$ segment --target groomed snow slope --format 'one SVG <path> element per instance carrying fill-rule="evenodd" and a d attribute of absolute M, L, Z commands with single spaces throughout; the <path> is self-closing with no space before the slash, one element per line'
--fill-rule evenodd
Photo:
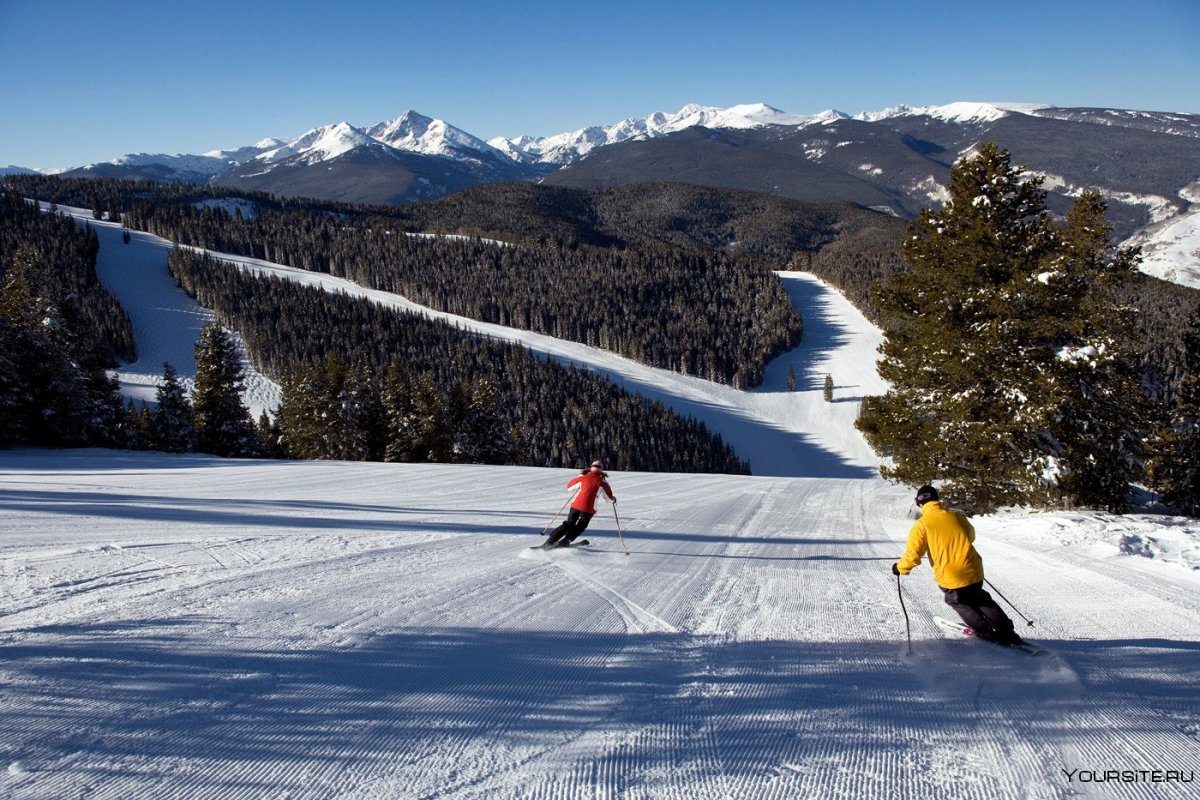
<path fill-rule="evenodd" d="M 1173 517 L 1014 513 L 975 519 L 989 579 L 1037 625 L 1021 631 L 1054 651 L 1040 660 L 978 642 L 946 638 L 930 619 L 946 610 L 925 566 L 899 582 L 911 628 L 911 652 L 896 580 L 889 572 L 908 528 L 911 490 L 881 482 L 855 448 L 852 430 L 788 432 L 819 411 L 767 389 L 737 398 L 713 387 L 715 419 L 743 418 L 746 442 L 771 441 L 789 454 L 761 460 L 775 476 L 745 477 L 613 472 L 628 556 L 619 548 L 612 506 L 601 507 L 585 548 L 551 553 L 528 550 L 564 500 L 569 470 L 467 466 L 245 461 L 105 451 L 0 451 L 0 798 L 18 798 L 930 798 L 1193 797 L 1200 758 L 1200 537 L 1195 520 Z M 819 287 L 795 295 L 811 319 L 823 319 L 830 351 L 871 334 Z M 804 391 L 819 394 L 821 368 L 803 374 Z"/>
<path fill-rule="evenodd" d="M 1177 783 L 1081 783 L 1079 770 L 1196 770 L 1200 765 L 1200 602 L 1194 568 L 1091 550 L 1088 518 L 1056 518 L 1085 542 L 1026 536 L 1013 520 L 980 518 L 979 543 L 992 581 L 1038 625 L 1028 632 L 1056 653 L 1041 660 L 969 640 L 946 640 L 930 619 L 946 611 L 925 567 L 901 581 L 914 639 L 910 656 L 891 563 L 899 552 L 909 494 L 876 480 L 757 478 L 619 473 L 612 476 L 629 556 L 619 548 L 610 506 L 593 521 L 590 548 L 550 553 L 528 550 L 561 502 L 568 470 L 458 466 L 251 462 L 95 451 L 0 453 L 0 501 L 5 509 L 0 606 L 0 771 L 0 796 L 8 798 L 798 798 L 928 798 L 1189 797 L 1195 787 Z M 1125 527 L 1148 540 L 1156 529 L 1144 518 Z"/>

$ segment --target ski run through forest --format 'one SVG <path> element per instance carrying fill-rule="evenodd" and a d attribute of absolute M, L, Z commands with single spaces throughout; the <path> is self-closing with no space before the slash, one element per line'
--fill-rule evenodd
<path fill-rule="evenodd" d="M 456 465 L 262 461 L 100 450 L 0 450 L 0 708 L 0 798 L 865 798 L 1194 798 L 1200 749 L 1200 528 L 1192 518 L 1145 514 L 1003 512 L 973 519 L 987 573 L 1023 635 L 1050 651 L 1039 658 L 954 635 L 932 621 L 949 613 L 926 564 L 900 580 L 890 573 L 912 521 L 912 488 L 886 483 L 853 423 L 860 398 L 882 390 L 873 366 L 880 335 L 837 293 L 809 276 L 783 275 L 805 323 L 804 342 L 769 365 L 764 386 L 747 392 L 644 366 L 576 343 L 459 320 L 461 325 L 582 366 L 706 423 L 750 462 L 754 476 L 611 472 L 617 506 L 601 502 L 584 548 L 530 551 L 564 501 L 572 470 Z M 209 316 L 175 287 L 165 269 L 167 243 L 136 231 L 125 246 L 119 225 L 93 222 L 102 242 L 97 270 L 131 315 L 141 357 L 120 371 L 127 395 L 151 400 L 165 360 L 191 378 L 193 342 Z M 402 308 L 405 300 L 285 267 L 237 259 L 247 269 L 310 281 Z M 277 387 L 254 374 L 247 398 L 254 414 L 277 403 Z M 798 392 L 784 391 L 788 366 L 797 369 Z M 835 381 L 833 403 L 822 398 L 825 374 Z"/>

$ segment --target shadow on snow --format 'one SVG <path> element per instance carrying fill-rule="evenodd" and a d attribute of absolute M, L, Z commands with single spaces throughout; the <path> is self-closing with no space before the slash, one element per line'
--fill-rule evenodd
<path fill-rule="evenodd" d="M 853 754 L 950 749 L 977 735 L 980 719 L 1017 719 L 1048 741 L 1080 735 L 1128 739 L 1175 728 L 1181 743 L 1196 746 L 1184 726 L 1200 712 L 1194 681 L 1200 662 L 1200 643 L 1153 640 L 1048 643 L 1068 661 L 1084 664 L 1079 692 L 1025 674 L 1032 659 L 976 650 L 970 671 L 899 658 L 899 642 L 736 641 L 685 634 L 644 634 L 440 628 L 396 631 L 341 648 L 262 650 L 231 637 L 211 646 L 213 619 L 191 618 L 27 629 L 23 641 L 0 645 L 8 685 L 29 699 L 0 717 L 0 741 L 21 743 L 6 756 L 19 759 L 43 791 L 88 780 L 121 780 L 167 792 L 186 777 L 188 790 L 205 794 L 250 787 L 278 794 L 291 783 L 312 790 L 314 780 L 336 780 L 343 788 L 387 774 L 397 792 L 454 792 L 454 772 L 480 761 L 496 774 L 519 768 L 524 781 L 554 780 L 553 774 L 588 768 L 619 792 L 646 776 L 704 757 L 719 759 L 722 775 L 766 782 L 786 766 L 803 786 L 804 771 L 835 770 Z M 1079 730 L 1081 710 L 1109 724 L 1102 709 L 1113 705 L 1146 707 L 1147 714 L 1123 716 L 1125 728 Z M 569 747 L 583 735 L 598 735 L 599 746 L 587 756 Z M 924 643 L 941 653 L 969 652 L 938 641 Z M 844 780 L 888 782 L 888 775 L 861 775 Z"/>

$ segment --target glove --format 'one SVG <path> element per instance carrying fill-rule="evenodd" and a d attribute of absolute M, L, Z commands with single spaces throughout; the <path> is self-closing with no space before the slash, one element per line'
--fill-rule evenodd
<path fill-rule="evenodd" d="M 891 570 L 894 575 L 899 576 L 901 575 L 901 573 L 898 566 L 898 562 L 892 564 Z"/>

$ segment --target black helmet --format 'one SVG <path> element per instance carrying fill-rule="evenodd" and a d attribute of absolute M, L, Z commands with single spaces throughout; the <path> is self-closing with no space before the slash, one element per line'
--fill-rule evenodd
<path fill-rule="evenodd" d="M 939 495 L 936 489 L 931 485 L 924 485 L 918 489 L 915 499 L 916 504 L 920 507 L 929 502 L 939 500 Z"/>

